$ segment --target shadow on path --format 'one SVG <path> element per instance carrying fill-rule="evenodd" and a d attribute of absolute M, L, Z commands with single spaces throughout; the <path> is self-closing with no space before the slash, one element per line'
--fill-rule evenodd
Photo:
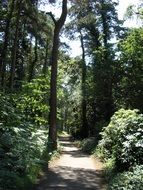
<path fill-rule="evenodd" d="M 105 190 L 104 184 L 102 180 L 102 171 L 100 170 L 96 170 L 96 164 L 95 167 L 93 162 L 94 162 L 90 157 L 90 156 L 83 153 L 78 149 L 74 146 L 73 142 L 70 141 L 65 138 L 64 140 L 63 138 L 61 143 L 64 148 L 63 149 L 61 158 L 58 160 L 56 164 L 52 165 L 48 168 L 46 170 L 44 174 L 39 181 L 39 182 L 34 189 L 35 190 Z"/>
<path fill-rule="evenodd" d="M 49 169 L 45 176 L 43 178 L 40 182 L 40 183 L 36 189 L 37 190 L 100 190 L 103 188 L 99 185 L 101 182 L 101 173 L 97 171 L 89 169 L 78 168 L 78 169 L 70 167 L 66 167 L 60 166 L 58 167 L 53 168 L 55 169 Z"/>

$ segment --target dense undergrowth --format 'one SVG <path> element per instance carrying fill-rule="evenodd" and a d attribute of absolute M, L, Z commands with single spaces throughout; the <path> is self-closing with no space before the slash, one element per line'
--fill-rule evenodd
<path fill-rule="evenodd" d="M 143 165 L 136 165 L 136 166 L 129 169 L 129 171 L 125 171 L 121 173 L 119 173 L 112 178 L 114 179 L 111 179 L 109 185 L 108 190 L 116 190 L 114 189 L 119 190 L 143 190 Z"/>
<path fill-rule="evenodd" d="M 96 139 L 92 138 L 85 139 L 81 144 L 82 149 L 87 152 L 97 155 L 102 159 L 105 164 L 105 176 L 109 183 L 108 190 L 143 190 L 143 132 L 143 115 L 137 110 L 127 110 L 121 109 L 115 113 L 112 117 L 110 122 L 108 126 L 103 128 L 103 132 L 101 134 L 101 139 L 96 148 L 95 145 Z"/>
<path fill-rule="evenodd" d="M 35 182 L 38 175 L 41 169 L 47 162 L 51 156 L 50 150 L 47 150 L 48 138 L 48 131 L 46 126 L 47 120 L 46 120 L 48 108 L 45 101 L 44 102 L 45 95 L 42 84 L 44 81 L 37 79 L 40 81 L 34 81 L 28 85 L 24 86 L 23 90 L 27 90 L 18 95 L 16 94 L 9 94 L 0 93 L 0 148 L 0 189 L 10 190 L 15 189 L 26 189 L 31 184 Z"/>

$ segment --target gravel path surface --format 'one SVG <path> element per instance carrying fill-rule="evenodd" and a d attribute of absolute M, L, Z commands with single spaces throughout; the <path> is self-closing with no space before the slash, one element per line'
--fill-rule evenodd
<path fill-rule="evenodd" d="M 61 156 L 60 159 L 49 164 L 49 168 L 48 169 L 40 180 L 35 190 L 105 190 L 105 186 L 103 182 L 102 173 L 102 166 L 101 162 L 98 161 L 98 159 L 94 159 L 88 155 L 82 153 L 79 149 L 75 147 L 73 142 L 68 141 L 64 140 L 66 141 L 61 141 L 61 143 L 63 147 L 63 151 Z"/>

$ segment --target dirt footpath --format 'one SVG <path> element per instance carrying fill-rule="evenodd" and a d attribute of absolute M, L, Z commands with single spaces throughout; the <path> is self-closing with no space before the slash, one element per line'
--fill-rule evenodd
<path fill-rule="evenodd" d="M 45 174 L 41 179 L 35 190 L 104 190 L 106 189 L 102 178 L 102 164 L 97 160 L 99 159 L 94 159 L 88 155 L 84 154 L 79 149 L 75 147 L 73 142 L 67 141 L 66 140 L 61 142 L 61 143 L 63 147 L 63 152 L 60 158 L 56 161 L 49 164 L 49 167 Z"/>

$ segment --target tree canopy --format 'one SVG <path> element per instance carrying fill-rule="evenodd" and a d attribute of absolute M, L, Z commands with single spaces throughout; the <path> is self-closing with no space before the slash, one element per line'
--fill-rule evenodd
<path fill-rule="evenodd" d="M 100 135 L 103 128 L 109 124 L 114 113 L 120 109 L 138 109 L 142 114 L 143 110 L 142 98 L 143 96 L 143 79 L 142 75 L 143 71 L 143 27 L 133 28 L 123 27 L 123 21 L 119 20 L 117 10 L 118 0 L 79 0 L 69 1 L 65 0 L 57 1 L 51 0 L 47 1 L 37 0 L 4 0 L 0 2 L 0 166 L 0 181 L 3 189 L 9 189 L 24 188 L 26 183 L 33 181 L 38 176 L 40 165 L 46 159 L 50 159 L 50 155 L 57 149 L 58 135 L 60 131 L 65 130 L 75 138 L 80 140 L 90 137 L 95 137 L 95 147 L 104 135 Z M 70 44 L 61 42 L 62 35 L 70 41 L 78 39 L 81 47 L 82 54 L 73 58 L 69 49 Z M 127 9 L 126 19 L 130 19 L 135 14 L 142 24 L 142 0 L 137 7 L 131 6 Z M 44 12 L 40 7 L 48 7 L 55 6 L 55 2 L 59 3 L 58 8 L 62 12 L 59 17 L 51 11 Z M 8 179 L 8 184 L 3 182 Z"/>

